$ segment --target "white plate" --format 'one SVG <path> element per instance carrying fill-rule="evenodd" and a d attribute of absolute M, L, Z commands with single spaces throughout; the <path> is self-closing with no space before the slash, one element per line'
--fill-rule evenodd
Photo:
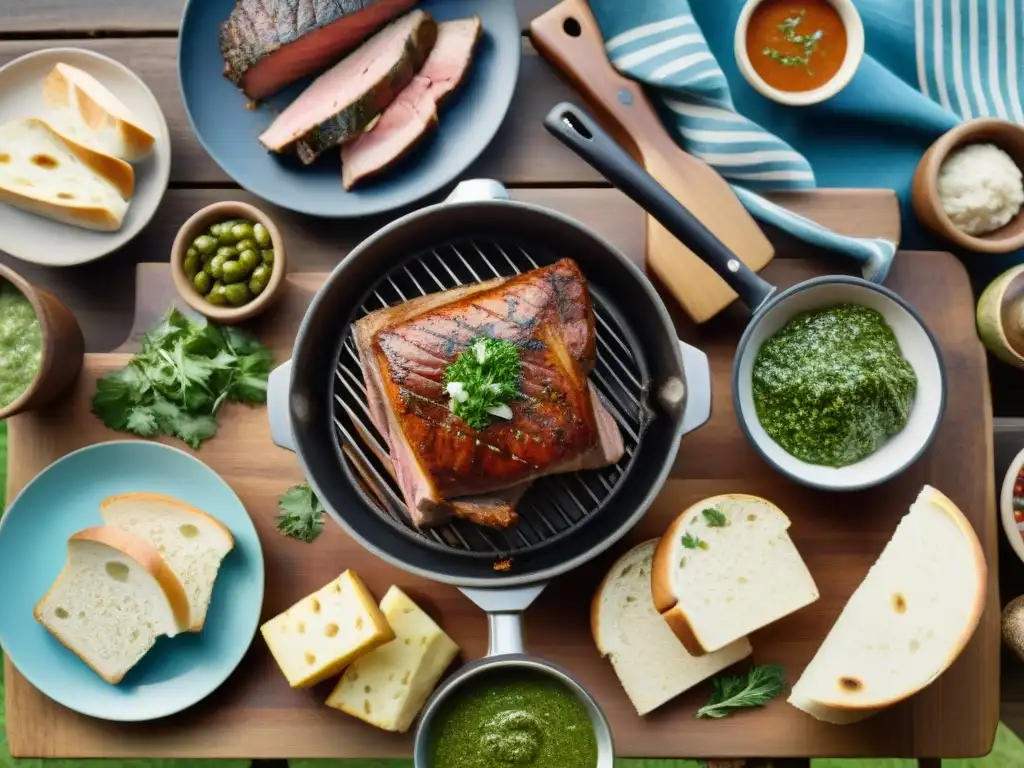
<path fill-rule="evenodd" d="M 0 123 L 24 117 L 45 118 L 50 111 L 42 97 L 42 82 L 55 64 L 61 62 L 77 67 L 91 74 L 113 92 L 137 117 L 145 129 L 157 136 L 153 151 L 145 160 L 135 164 L 136 188 L 121 229 L 115 232 L 98 232 L 58 222 L 5 205 L 0 205 L 0 250 L 25 261 L 50 266 L 67 266 L 91 261 L 103 257 L 130 241 L 153 217 L 168 185 L 171 156 L 168 126 L 156 98 L 141 79 L 119 62 L 92 51 L 73 48 L 51 48 L 25 55 L 0 67 Z"/>
<path fill-rule="evenodd" d="M 1000 498 L 1000 515 L 1003 529 L 1009 543 L 1020 560 L 1024 563 L 1024 523 L 1018 524 L 1013 510 L 1013 491 L 1016 479 L 1024 464 L 1024 449 L 1015 456 L 1003 479 Z"/>

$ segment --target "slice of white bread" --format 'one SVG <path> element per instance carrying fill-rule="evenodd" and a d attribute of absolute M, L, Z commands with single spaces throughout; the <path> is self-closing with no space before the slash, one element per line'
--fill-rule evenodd
<path fill-rule="evenodd" d="M 120 530 L 99 526 L 78 532 L 69 538 L 66 564 L 51 588 L 35 606 L 34 616 L 46 629 L 108 682 L 116 684 L 149 650 L 160 635 L 175 636 L 188 626 L 188 601 L 184 589 L 170 568 L 151 544 Z"/>
<path fill-rule="evenodd" d="M 234 540 L 228 528 L 204 512 L 173 497 L 152 493 L 129 493 L 104 499 L 99 509 L 106 525 L 124 530 L 152 544 L 160 553 L 175 573 L 188 595 L 190 616 L 189 631 L 197 632 L 202 629 L 212 596 L 215 582 L 223 559 L 234 548 Z"/>
<path fill-rule="evenodd" d="M 925 486 L 868 574 L 855 591 L 815 655 L 791 691 L 789 703 L 823 721 L 840 724 L 856 722 L 925 688 L 945 671 L 959 655 L 977 628 L 985 604 L 987 569 L 983 550 L 969 521 L 951 500 L 930 486 Z"/>
<path fill-rule="evenodd" d="M 659 543 L 655 554 L 652 590 L 656 608 L 692 655 L 716 651 L 817 600 L 820 595 L 811 575 L 788 534 L 790 519 L 777 507 L 763 498 L 744 494 L 726 494 L 705 499 L 684 511 L 671 525 Z"/>
<path fill-rule="evenodd" d="M 591 630 L 601 657 L 608 657 L 627 695 L 640 715 L 645 715 L 675 697 L 751 654 L 751 645 L 745 637 L 715 652 L 698 656 L 690 655 L 656 610 L 651 592 L 651 568 L 658 539 L 652 539 L 631 549 L 615 562 L 594 595 L 591 608 Z"/>
<path fill-rule="evenodd" d="M 129 205 L 125 193 L 131 194 L 131 183 L 124 173 L 133 174 L 131 167 L 122 161 L 97 153 L 62 137 L 45 122 L 35 118 L 22 118 L 0 125 L 0 202 L 12 205 L 32 213 L 76 226 L 102 231 L 116 231 L 121 227 Z"/>
<path fill-rule="evenodd" d="M 150 153 L 156 137 L 141 125 L 139 120 L 120 99 L 91 74 L 65 63 L 57 63 L 43 82 L 43 99 L 53 111 L 56 130 L 71 138 L 103 153 L 129 162 L 141 160 Z"/>

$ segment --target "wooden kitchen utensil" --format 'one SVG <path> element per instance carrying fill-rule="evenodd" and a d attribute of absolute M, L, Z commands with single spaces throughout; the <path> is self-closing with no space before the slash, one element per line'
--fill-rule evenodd
<path fill-rule="evenodd" d="M 607 59 L 600 30 L 585 0 L 565 0 L 531 22 L 530 37 L 535 48 L 583 94 L 607 129 L 658 181 L 752 269 L 758 272 L 772 259 L 775 250 L 731 190 L 727 182 L 705 162 L 684 152 L 668 134 L 639 84 L 619 74 Z M 670 291 L 694 322 L 702 324 L 735 300 L 736 294 L 708 267 L 649 215 L 646 219 L 646 255 L 648 267 Z"/>

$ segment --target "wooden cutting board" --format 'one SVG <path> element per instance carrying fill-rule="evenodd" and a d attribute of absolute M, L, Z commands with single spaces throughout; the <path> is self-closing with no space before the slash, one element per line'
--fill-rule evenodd
<path fill-rule="evenodd" d="M 998 607 L 990 406 L 984 353 L 974 333 L 972 295 L 964 268 L 949 253 L 900 253 L 888 284 L 919 310 L 941 344 L 949 375 L 948 412 L 932 449 L 900 478 L 872 491 L 832 496 L 795 485 L 773 472 L 747 445 L 736 425 L 730 393 L 731 356 L 746 317 L 731 312 L 700 328 L 682 319 L 679 335 L 709 353 L 714 386 L 713 416 L 708 424 L 684 439 L 672 478 L 642 523 L 611 553 L 553 583 L 526 615 L 528 650 L 568 668 L 595 694 L 611 721 L 619 756 L 969 756 L 988 752 L 997 722 L 999 690 Z M 924 693 L 863 724 L 841 727 L 821 724 L 778 699 L 766 708 L 717 721 L 695 720 L 694 711 L 709 697 L 710 685 L 701 685 L 646 718 L 637 717 L 606 660 L 600 659 L 589 634 L 589 599 L 606 568 L 625 547 L 660 534 L 679 511 L 703 497 L 724 492 L 760 494 L 779 504 L 793 519 L 792 534 L 821 590 L 820 602 L 752 636 L 755 662 L 782 662 L 793 683 L 924 483 L 933 483 L 956 501 L 974 524 L 990 561 L 988 604 L 978 632 L 953 668 Z M 12 755 L 47 757 L 231 757 L 256 758 L 409 756 L 412 738 L 384 733 L 321 705 L 330 686 L 300 692 L 289 689 L 258 635 L 239 669 L 220 690 L 188 712 L 153 724 L 121 725 L 77 716 L 41 695 L 7 664 L 7 725 Z M 277 495 L 301 478 L 295 456 L 271 444 L 265 410 L 232 406 L 223 413 L 221 432 L 197 454 L 233 486 L 252 515 L 263 543 L 267 570 L 264 618 L 269 618 L 350 566 L 360 573 L 377 596 L 397 583 L 438 620 L 463 648 L 463 661 L 481 656 L 486 648 L 486 617 L 456 589 L 414 577 L 381 563 L 329 522 L 322 537 L 311 546 L 283 538 L 273 529 Z M 74 390 L 56 408 L 10 420 L 11 496 L 50 462 L 81 446 L 125 437 L 108 431 L 88 411 L 96 377 L 125 363 L 125 354 L 90 354 Z M 323 275 L 293 274 L 282 302 L 253 327 L 282 360 L 288 356 L 294 331 Z M 166 265 L 139 265 L 139 328 L 147 328 L 174 295 Z M 829 271 L 827 263 L 781 258 L 767 267 L 765 276 L 783 286 Z"/>

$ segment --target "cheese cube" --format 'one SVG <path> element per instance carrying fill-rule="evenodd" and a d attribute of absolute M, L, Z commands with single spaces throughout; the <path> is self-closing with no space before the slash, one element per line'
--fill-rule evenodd
<path fill-rule="evenodd" d="M 395 635 L 366 587 L 356 573 L 347 570 L 336 579 L 261 626 L 261 632 L 278 665 L 293 688 L 307 688 L 338 674 L 356 658 L 393 639 Z"/>
<path fill-rule="evenodd" d="M 445 671 L 459 652 L 459 648 L 439 626 L 396 586 L 392 586 L 381 602 L 380 607 L 395 632 L 395 639 L 363 656 L 348 667 L 327 700 L 326 704 L 388 731 L 401 732 L 408 730 Z"/>

